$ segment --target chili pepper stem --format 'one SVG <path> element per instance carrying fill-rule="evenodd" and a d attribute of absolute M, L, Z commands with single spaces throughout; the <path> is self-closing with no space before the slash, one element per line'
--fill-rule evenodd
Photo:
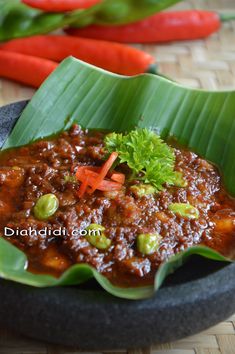
<path fill-rule="evenodd" d="M 146 72 L 147 73 L 158 75 L 159 74 L 158 71 L 158 65 L 154 63 L 152 64 L 148 67 L 148 68 Z"/>
<path fill-rule="evenodd" d="M 219 17 L 221 22 L 225 22 L 233 20 L 235 20 L 235 13 L 231 14 L 219 14 Z"/>

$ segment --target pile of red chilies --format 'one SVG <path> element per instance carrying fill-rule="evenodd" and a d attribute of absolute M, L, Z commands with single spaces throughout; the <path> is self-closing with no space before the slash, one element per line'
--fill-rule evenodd
<path fill-rule="evenodd" d="M 109 71 L 123 75 L 131 76 L 151 71 L 156 59 L 145 52 L 121 43 L 160 43 L 185 40 L 192 40 L 204 38 L 219 30 L 222 22 L 234 18 L 230 16 L 220 15 L 215 12 L 201 11 L 195 10 L 193 11 L 163 12 L 150 17 L 144 20 L 131 24 L 119 26 L 101 26 L 93 25 L 83 28 L 69 28 L 64 31 L 69 35 L 43 35 L 13 40 L 0 45 L 0 76 L 20 82 L 33 87 L 39 87 L 46 78 L 58 65 L 62 60 L 71 55 L 79 59 Z M 91 7 L 102 0 L 22 0 L 26 5 L 50 12 L 59 12 Z"/>

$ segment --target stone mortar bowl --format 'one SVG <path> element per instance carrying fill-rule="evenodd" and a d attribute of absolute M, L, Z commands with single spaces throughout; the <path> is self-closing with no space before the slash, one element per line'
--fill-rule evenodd
<path fill-rule="evenodd" d="M 150 299 L 139 301 L 124 300 L 110 295 L 103 290 L 93 281 L 82 286 L 72 287 L 48 288 L 40 289 L 15 283 L 7 280 L 0 280 L 0 326 L 33 338 L 59 344 L 77 347 L 81 350 L 110 350 L 145 347 L 154 344 L 177 340 L 181 338 L 201 331 L 223 320 L 235 312 L 235 264 L 226 264 L 218 262 L 213 262 L 194 256 L 187 264 L 167 279 L 162 288 Z M 0 145 L 1 147 L 28 101 L 13 104 L 0 108 Z"/>

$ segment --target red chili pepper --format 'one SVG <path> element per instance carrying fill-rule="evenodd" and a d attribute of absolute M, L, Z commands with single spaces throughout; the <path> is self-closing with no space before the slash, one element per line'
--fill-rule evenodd
<path fill-rule="evenodd" d="M 78 197 L 81 198 L 82 198 L 85 193 L 88 186 L 88 182 L 89 178 L 87 177 L 86 176 L 82 183 L 77 193 Z"/>
<path fill-rule="evenodd" d="M 115 172 L 111 174 L 111 179 L 113 179 L 113 176 L 115 181 L 105 179 L 112 166 L 113 162 L 117 157 L 117 153 L 112 153 L 109 158 L 102 167 L 86 166 L 80 166 L 77 170 L 76 175 L 76 179 L 81 182 L 82 182 L 78 191 L 78 197 L 81 198 L 86 191 L 89 194 L 91 194 L 97 189 L 101 191 L 116 191 L 121 190 L 123 185 L 125 181 L 125 175 Z"/>
<path fill-rule="evenodd" d="M 71 55 L 79 59 L 112 72 L 129 76 L 148 72 L 155 60 L 155 58 L 149 54 L 135 48 L 117 43 L 112 43 L 104 41 L 100 41 L 89 39 L 70 37 L 72 36 L 50 35 L 46 36 L 37 36 L 26 38 L 13 40 L 0 46 L 1 50 L 25 54 L 48 59 L 60 62 L 62 60 Z"/>
<path fill-rule="evenodd" d="M 84 166 L 80 166 L 77 170 L 76 174 L 76 178 L 80 181 L 83 181 L 85 174 L 86 171 L 88 170 L 94 172 L 100 172 L 100 167 L 90 166 L 86 166 L 86 165 Z"/>
<path fill-rule="evenodd" d="M 108 159 L 104 164 L 101 169 L 97 178 L 93 186 L 92 187 L 92 192 L 94 192 L 102 181 L 103 181 L 106 176 L 111 168 L 113 164 L 118 157 L 118 153 L 116 152 L 112 152 Z"/>
<path fill-rule="evenodd" d="M 235 14 L 227 15 L 219 14 L 215 12 L 192 10 L 186 11 L 168 12 L 157 14 L 142 21 L 127 25 L 119 26 L 103 26 L 93 25 L 83 28 L 72 28 L 65 30 L 68 34 L 82 37 L 106 40 L 126 43 L 138 43 L 165 42 L 183 40 L 190 40 L 204 38 L 219 30 L 222 22 L 235 19 Z"/>
<path fill-rule="evenodd" d="M 97 190 L 103 191 L 107 191 L 120 190 L 122 189 L 123 184 L 109 180 L 105 179 L 103 179 L 100 183 L 97 188 Z M 87 170 L 86 169 L 85 174 L 89 177 L 88 181 L 88 185 L 90 185 L 91 189 L 90 188 L 89 194 L 93 193 L 92 192 L 92 187 L 99 176 L 99 174 L 98 173 Z"/>
<path fill-rule="evenodd" d="M 115 172 L 113 174 L 112 172 L 111 178 L 113 181 L 123 184 L 125 183 L 125 175 L 123 173 L 119 173 Z"/>
<path fill-rule="evenodd" d="M 16 53 L 9 52 L 5 52 L 0 50 L 0 77 L 2 77 L 16 81 L 33 87 L 38 88 L 43 82 L 56 68 L 58 64 L 52 61 L 25 55 Z"/>
<path fill-rule="evenodd" d="M 78 9 L 83 9 L 91 7 L 101 2 L 101 0 L 22 0 L 23 3 L 31 7 L 43 10 L 43 11 L 52 12 L 59 12 L 70 11 Z"/>

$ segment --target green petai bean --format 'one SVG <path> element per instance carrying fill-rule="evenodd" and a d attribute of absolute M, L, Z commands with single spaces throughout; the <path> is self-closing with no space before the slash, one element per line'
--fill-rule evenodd
<path fill-rule="evenodd" d="M 152 185 L 148 184 L 140 184 L 138 185 L 134 185 L 130 187 L 130 189 L 137 197 L 141 197 L 153 194 L 157 191 L 156 190 Z"/>
<path fill-rule="evenodd" d="M 173 203 L 169 205 L 169 210 L 170 210 L 174 213 L 186 218 L 193 219 L 198 219 L 199 217 L 199 210 L 190 204 L 188 203 Z"/>
<path fill-rule="evenodd" d="M 59 201 L 57 197 L 53 194 L 47 194 L 42 196 L 41 196 L 36 203 L 35 207 L 34 208 L 34 214 L 37 219 L 41 220 L 45 220 L 54 215 L 57 210 L 59 206 Z"/>
<path fill-rule="evenodd" d="M 109 248 L 111 244 L 111 240 L 106 237 L 104 233 L 105 229 L 102 225 L 94 224 L 90 224 L 86 229 L 88 233 L 87 232 L 86 238 L 89 243 L 95 247 L 101 250 L 105 250 Z"/>
<path fill-rule="evenodd" d="M 149 233 L 147 234 L 142 234 L 138 235 L 137 240 L 137 247 L 138 251 L 142 253 L 142 254 L 149 255 L 157 251 L 159 247 L 162 236 L 157 233 L 153 234 L 149 234 Z"/>
<path fill-rule="evenodd" d="M 182 188 L 187 187 L 188 183 L 184 178 L 182 173 L 177 171 L 175 172 L 176 176 L 174 183 L 175 186 L 180 187 Z"/>

